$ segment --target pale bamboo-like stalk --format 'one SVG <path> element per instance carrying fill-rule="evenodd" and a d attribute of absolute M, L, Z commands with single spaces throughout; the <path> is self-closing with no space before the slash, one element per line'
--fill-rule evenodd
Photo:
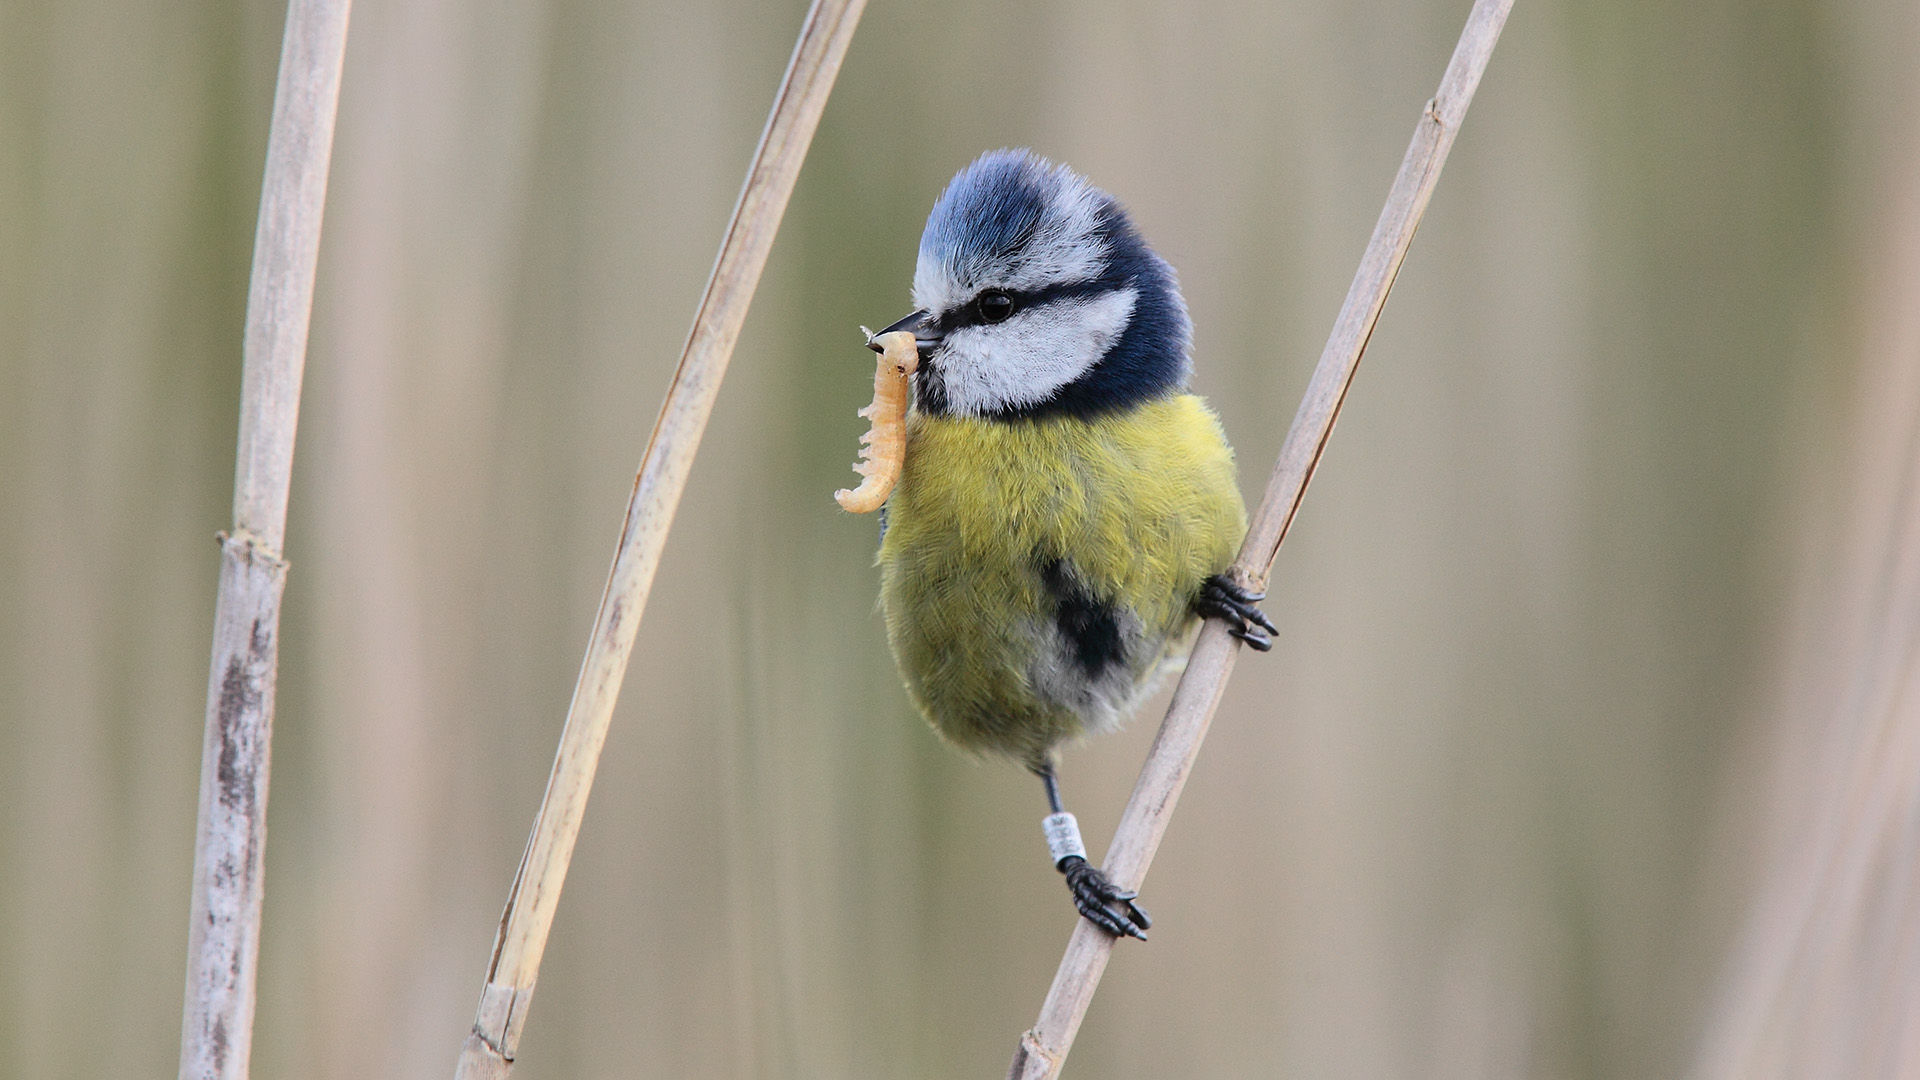
<path fill-rule="evenodd" d="M 1264 589 L 1274 561 L 1330 435 L 1343 400 L 1514 0 L 1476 0 L 1435 97 L 1427 103 L 1332 331 L 1293 422 L 1231 574 L 1256 592 Z M 1138 889 L 1161 839 L 1231 673 L 1239 644 L 1219 621 L 1209 620 L 1203 627 L 1107 853 L 1103 870 L 1122 889 Z M 1007 1074 L 1010 1080 L 1050 1080 L 1059 1074 L 1117 940 L 1083 918 L 1076 925 L 1035 1026 L 1023 1034 Z"/>
<path fill-rule="evenodd" d="M 1920 499 L 1920 312 L 1911 299 L 1920 291 L 1920 142 L 1912 142 L 1889 163 L 1888 194 L 1855 211 L 1878 230 L 1884 248 L 1859 276 L 1866 295 L 1853 322 L 1864 330 L 1852 405 L 1837 429 L 1851 446 L 1844 467 L 1807 473 L 1801 483 L 1848 492 L 1839 514 L 1811 516 L 1816 542 L 1803 545 L 1792 641 L 1777 664 L 1775 769 L 1767 796 L 1775 831 L 1759 865 L 1763 870 L 1694 1067 L 1691 1080 L 1753 1080 L 1799 1076 L 1920 1077 L 1920 854 L 1913 823 L 1920 818 Z"/>
<path fill-rule="evenodd" d="M 472 1031 L 465 1040 L 456 1068 L 456 1080 L 493 1080 L 509 1075 L 601 752 L 659 558 L 699 442 L 796 179 L 864 5 L 864 0 L 814 0 L 778 91 L 677 368 L 638 471 L 615 556 L 564 725 L 549 782 L 502 917 Z"/>
<path fill-rule="evenodd" d="M 242 392 L 232 530 L 221 537 L 222 554 L 203 749 L 179 1075 L 182 1080 L 244 1080 L 249 1070 L 263 887 L 263 859 L 280 610 L 287 566 L 282 554 L 295 435 L 350 0 L 290 0 L 269 136 L 245 325 Z"/>

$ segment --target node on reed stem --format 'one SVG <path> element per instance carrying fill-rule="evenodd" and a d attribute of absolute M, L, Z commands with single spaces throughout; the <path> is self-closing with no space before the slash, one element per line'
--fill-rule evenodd
<path fill-rule="evenodd" d="M 233 525 L 221 538 L 222 556 L 204 737 L 179 1073 L 182 1080 L 245 1080 L 249 1067 L 263 888 L 265 825 L 281 602 L 287 566 L 281 555 L 315 274 L 350 4 L 348 0 L 292 0 L 289 7 L 271 122 L 247 307 Z"/>

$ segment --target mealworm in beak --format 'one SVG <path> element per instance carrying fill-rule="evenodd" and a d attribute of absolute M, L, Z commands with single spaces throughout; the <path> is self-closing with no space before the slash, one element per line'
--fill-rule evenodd
<path fill-rule="evenodd" d="M 873 402 L 856 415 L 872 420 L 870 429 L 862 438 L 862 458 L 852 468 L 864 478 L 856 489 L 840 489 L 834 495 L 841 508 L 854 513 L 869 513 L 883 506 L 902 472 L 906 447 L 905 420 L 910 376 L 918 369 L 919 355 L 914 332 L 902 330 L 870 339 L 882 348 L 875 373 Z"/>

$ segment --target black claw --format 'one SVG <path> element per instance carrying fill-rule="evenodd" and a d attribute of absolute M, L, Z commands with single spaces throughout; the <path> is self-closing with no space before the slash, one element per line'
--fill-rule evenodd
<path fill-rule="evenodd" d="M 1145 909 L 1130 901 L 1127 906 L 1132 915 L 1133 919 L 1143 931 L 1152 927 L 1152 921 Z M 1145 941 L 1145 936 L 1142 932 L 1140 939 Z"/>
<path fill-rule="evenodd" d="M 1230 635 L 1238 638 L 1257 651 L 1266 652 L 1271 650 L 1272 642 L 1263 632 L 1257 629 L 1242 629 L 1238 627 L 1229 628 Z"/>
<path fill-rule="evenodd" d="M 1206 579 L 1194 604 L 1195 611 L 1202 616 L 1219 618 L 1228 624 L 1230 633 L 1258 651 L 1270 651 L 1273 641 L 1266 635 L 1279 633 L 1277 627 L 1257 605 L 1266 594 L 1252 592 L 1240 586 L 1223 574 L 1217 574 Z"/>
<path fill-rule="evenodd" d="M 1066 877 L 1077 910 L 1092 923 L 1114 936 L 1129 936 L 1144 941 L 1146 937 L 1145 930 L 1152 925 L 1147 913 L 1134 902 L 1138 892 L 1119 889 L 1098 869 L 1079 856 L 1070 856 L 1060 861 L 1058 868 Z"/>

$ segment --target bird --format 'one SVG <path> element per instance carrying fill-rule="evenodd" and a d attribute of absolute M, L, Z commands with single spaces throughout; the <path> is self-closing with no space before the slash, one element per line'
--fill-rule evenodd
<path fill-rule="evenodd" d="M 1148 246 L 1122 203 L 1075 172 L 1025 148 L 986 152 L 955 175 L 933 205 L 921 238 L 910 292 L 915 310 L 880 333 L 911 330 L 921 363 L 912 377 L 904 466 L 881 511 L 880 602 L 890 648 L 912 702 L 944 741 L 972 754 L 1013 759 L 1042 780 L 1050 811 L 1042 823 L 1051 856 L 1080 914 L 1110 935 L 1144 939 L 1152 921 L 1133 891 L 1120 889 L 1087 859 L 1075 818 L 1063 806 L 1057 775 L 1061 747 L 1120 727 L 1169 672 L 1180 667 L 1202 618 L 1221 618 L 1235 637 L 1264 652 L 1277 631 L 1252 592 L 1227 573 L 1248 525 L 1231 449 L 1216 414 L 1187 388 L 1192 372 L 1192 325 L 1173 267 Z"/>

